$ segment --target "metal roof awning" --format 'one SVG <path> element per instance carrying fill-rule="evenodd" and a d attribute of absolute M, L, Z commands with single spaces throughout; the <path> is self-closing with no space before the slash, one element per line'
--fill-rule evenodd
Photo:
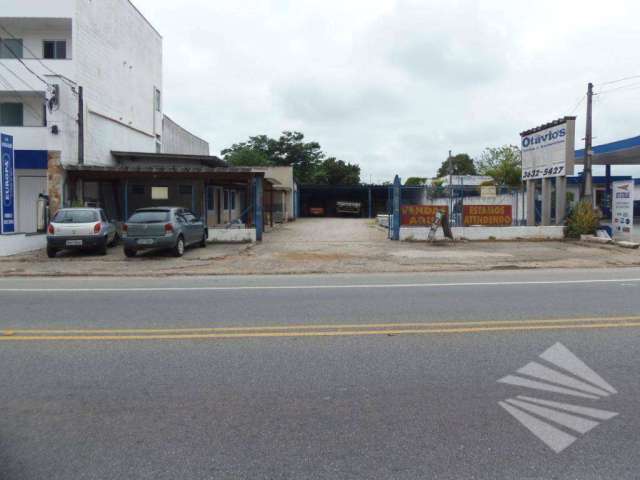
<path fill-rule="evenodd" d="M 200 173 L 224 174 L 242 173 L 246 174 L 257 173 L 263 172 L 254 172 L 252 168 L 248 167 L 218 167 L 198 166 L 188 165 L 184 166 L 178 165 L 147 165 L 123 164 L 111 166 L 95 165 L 64 164 L 63 168 L 68 171 L 81 172 L 121 173 L 185 173 L 189 174 Z"/>
<path fill-rule="evenodd" d="M 592 163 L 595 165 L 640 165 L 640 136 L 637 136 L 593 147 L 592 152 Z M 585 149 L 575 150 L 575 164 L 584 164 L 585 154 Z"/>
<path fill-rule="evenodd" d="M 125 161 L 134 162 L 138 161 L 166 163 L 185 163 L 200 164 L 212 167 L 227 167 L 228 165 L 225 161 L 215 156 L 201 155 L 175 154 L 144 152 L 111 151 L 111 153 L 118 163 Z"/>

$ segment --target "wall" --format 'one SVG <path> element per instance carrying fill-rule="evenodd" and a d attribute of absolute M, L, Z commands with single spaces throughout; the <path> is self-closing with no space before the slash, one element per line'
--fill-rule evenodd
<path fill-rule="evenodd" d="M 272 178 L 278 181 L 280 184 L 275 186 L 282 188 L 286 188 L 285 201 L 286 219 L 290 220 L 294 218 L 294 197 L 293 192 L 294 188 L 293 171 L 293 167 L 285 166 L 276 166 L 274 167 L 269 167 L 264 169 L 265 174 L 265 178 Z M 274 195 L 274 204 L 281 204 L 281 192 L 275 190 Z"/>
<path fill-rule="evenodd" d="M 141 208 L 159 206 L 178 206 L 192 210 L 198 216 L 203 216 L 202 206 L 203 206 L 203 180 L 183 179 L 185 180 L 157 179 L 152 182 L 142 179 L 139 181 L 131 179 L 128 183 L 128 200 L 127 204 L 129 217 L 136 209 Z M 169 196 L 168 200 L 151 200 L 151 186 L 169 186 Z M 193 185 L 193 201 L 191 195 L 179 195 L 179 185 Z M 132 191 L 134 185 L 145 185 L 145 194 L 134 194 Z"/>
<path fill-rule="evenodd" d="M 74 24 L 73 38 L 74 58 L 77 82 L 84 87 L 84 100 L 88 119 L 86 131 L 85 164 L 112 164 L 111 150 L 135 150 L 149 152 L 156 152 L 154 101 L 154 86 L 162 91 L 162 37 L 132 5 L 128 0 L 105 0 L 99 1 L 77 0 L 77 9 Z"/>
<path fill-rule="evenodd" d="M 40 17 L 49 18 L 64 17 L 71 17 L 75 9 L 76 0 L 57 0 L 54 2 L 50 0 L 22 0 L 15 2 L 3 2 L 2 9 L 2 15 L 5 17 Z"/>
<path fill-rule="evenodd" d="M 451 228 L 454 239 L 481 240 L 538 240 L 547 239 L 560 240 L 564 238 L 564 227 L 560 226 L 538 226 L 534 227 L 518 226 L 513 226 L 509 227 L 453 227 Z M 427 241 L 430 227 L 400 227 L 400 241 Z M 441 227 L 436 234 L 436 239 L 444 239 Z"/>
<path fill-rule="evenodd" d="M 47 127 L 0 127 L 0 131 L 5 134 L 13 136 L 14 144 L 14 149 L 19 150 L 46 150 L 49 135 Z"/>
<path fill-rule="evenodd" d="M 162 149 L 163 153 L 174 154 L 203 155 L 209 156 L 209 143 L 202 139 L 192 134 L 165 115 L 162 124 Z"/>
<path fill-rule="evenodd" d="M 0 235 L 0 257 L 4 256 L 13 255 L 26 252 L 42 249 L 46 247 L 46 235 L 42 234 L 36 235 L 14 234 L 9 234 L 5 235 Z"/>
<path fill-rule="evenodd" d="M 44 112 L 43 106 L 45 102 L 45 98 L 43 93 L 32 94 L 22 93 L 19 95 L 6 92 L 0 91 L 0 103 L 21 103 L 23 106 L 23 127 L 11 127 L 14 128 L 21 128 L 28 129 L 32 127 L 44 127 Z M 5 127 L 0 126 L 0 129 L 4 129 Z M 0 75 L 4 72 L 0 71 Z M 39 146 L 44 148 L 44 145 Z"/>
<path fill-rule="evenodd" d="M 248 243 L 256 241 L 256 232 L 255 228 L 209 228 L 208 233 L 208 242 L 213 243 Z"/>

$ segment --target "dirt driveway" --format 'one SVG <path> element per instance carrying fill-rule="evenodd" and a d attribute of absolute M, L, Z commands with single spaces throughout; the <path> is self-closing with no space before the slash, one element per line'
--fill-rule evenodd
<path fill-rule="evenodd" d="M 368 219 L 317 218 L 313 219 L 300 219 L 277 227 L 264 235 L 263 242 L 256 244 L 211 244 L 206 248 L 188 249 L 183 258 L 174 258 L 166 254 L 152 252 L 129 259 L 125 258 L 121 247 L 113 248 L 104 258 L 93 254 L 68 253 L 49 260 L 43 251 L 8 257 L 0 258 L 0 275 L 126 275 L 149 276 L 184 275 L 302 273 L 357 273 L 446 271 L 534 268 L 586 268 L 640 266 L 640 251 L 623 249 L 615 246 L 553 241 L 526 242 L 451 242 L 432 244 L 421 242 L 395 242 L 387 239 L 387 231 Z"/>

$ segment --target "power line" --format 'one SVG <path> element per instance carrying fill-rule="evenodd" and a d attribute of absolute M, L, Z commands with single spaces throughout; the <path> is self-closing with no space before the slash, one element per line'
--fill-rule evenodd
<path fill-rule="evenodd" d="M 50 84 L 39 75 L 26 65 L 22 59 L 5 43 L 4 46 L 13 56 L 16 59 L 24 66 L 24 68 L 37 78 L 44 83 L 49 86 L 51 86 Z"/>
<path fill-rule="evenodd" d="M 26 86 L 29 91 L 33 90 L 33 87 L 29 84 L 21 77 L 11 69 L 4 63 L 0 62 L 0 66 L 4 67 L 7 71 L 12 74 L 12 76 L 19 80 L 22 84 Z"/>
<path fill-rule="evenodd" d="M 616 91 L 632 89 L 631 87 L 635 87 L 640 86 L 640 82 L 636 82 L 630 84 L 612 88 L 600 91 L 599 94 L 602 94 Z"/>
<path fill-rule="evenodd" d="M 605 82 L 598 84 L 601 86 L 618 83 L 621 82 L 638 78 L 640 78 L 640 75 L 634 75 L 632 76 L 626 77 L 610 81 Z"/>
<path fill-rule="evenodd" d="M 75 82 L 74 82 L 63 75 L 57 72 L 52 69 L 47 65 L 39 58 L 25 45 L 23 45 L 23 48 L 32 55 L 33 59 L 37 60 L 42 66 L 52 74 L 58 77 L 72 89 L 72 92 L 75 87 Z M 13 39 L 17 39 L 4 25 L 0 24 L 0 29 L 2 30 Z M 20 60 L 14 52 L 8 47 L 7 47 L 16 58 Z"/>
<path fill-rule="evenodd" d="M 30 105 L 25 97 L 21 95 L 18 91 L 13 88 L 13 86 L 4 76 L 0 75 L 0 81 L 9 91 L 13 93 L 13 97 L 17 100 L 20 100 L 22 104 L 28 108 L 32 112 L 36 118 L 43 116 L 43 112 L 38 112 Z"/>
<path fill-rule="evenodd" d="M 23 84 L 28 87 L 29 90 L 33 89 L 32 88 L 25 80 L 18 75 L 5 64 L 0 62 L 0 65 L 4 67 L 6 69 L 16 78 Z M 57 109 L 53 109 L 56 111 L 59 111 L 75 121 L 77 120 L 73 115 L 67 112 L 63 109 L 61 107 L 60 103 L 60 99 L 58 99 Z"/>
<path fill-rule="evenodd" d="M 581 97 L 577 102 L 575 106 L 570 112 L 569 114 L 571 115 L 579 108 L 582 103 L 586 98 L 586 94 L 585 94 L 581 96 Z"/>

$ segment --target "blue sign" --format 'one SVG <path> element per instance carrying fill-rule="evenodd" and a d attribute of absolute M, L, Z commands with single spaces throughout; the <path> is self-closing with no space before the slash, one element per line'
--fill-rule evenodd
<path fill-rule="evenodd" d="M 2 186 L 1 190 L 2 196 L 1 214 L 2 220 L 2 233 L 11 233 L 15 231 L 15 216 L 14 199 L 15 195 L 14 172 L 14 163 L 13 136 L 2 134 L 0 135 L 1 145 L 0 153 L 1 157 Z"/>

